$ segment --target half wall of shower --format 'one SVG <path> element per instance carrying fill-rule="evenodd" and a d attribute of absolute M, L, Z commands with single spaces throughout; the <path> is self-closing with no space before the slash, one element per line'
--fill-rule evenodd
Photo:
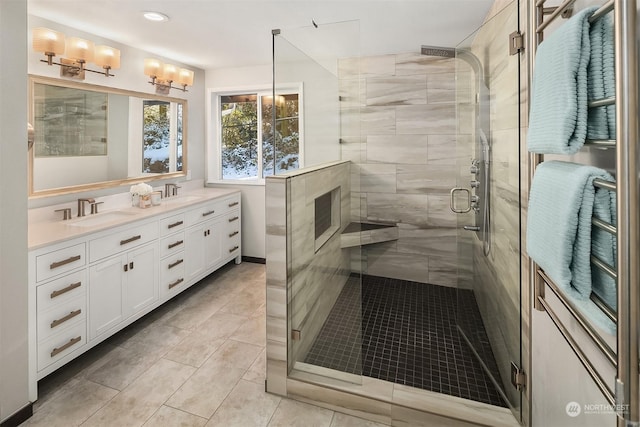
<path fill-rule="evenodd" d="M 458 54 L 477 56 L 482 75 L 460 59 L 424 55 L 419 51 L 361 58 L 357 46 L 345 42 L 358 41 L 357 22 L 279 32 L 274 38 L 274 99 L 286 92 L 287 84 L 304 81 L 305 164 L 313 167 L 267 180 L 267 286 L 268 373 L 280 356 L 284 358 L 287 376 L 313 382 L 313 374 L 358 386 L 369 382 L 369 378 L 458 397 L 498 407 L 507 407 L 519 417 L 521 393 L 510 385 L 511 363 L 520 366 L 519 121 L 519 56 L 509 56 L 508 34 L 518 28 L 518 1 L 512 1 L 457 47 Z M 491 206 L 491 250 L 485 256 L 481 234 L 463 227 L 474 226 L 484 215 L 474 212 L 453 214 L 450 190 L 463 187 L 475 196 L 472 181 L 489 178 Z M 491 147 L 484 158 L 491 167 L 491 174 L 474 176 L 471 172 L 472 160 L 483 160 L 478 118 L 483 107 L 491 122 L 481 130 Z M 286 355 L 269 354 L 269 341 L 276 348 L 276 331 L 269 337 L 270 324 L 285 328 Z M 286 320 L 270 309 L 269 294 L 278 295 L 279 285 L 286 288 Z M 286 250 L 278 261 L 282 275 L 270 268 L 270 242 Z M 318 219 L 322 216 L 333 231 L 318 244 Z M 462 208 L 472 200 L 456 197 L 453 207 Z M 314 92 L 319 89 L 327 102 L 318 106 Z M 308 149 L 333 155 L 320 161 Z M 280 200 L 270 205 L 270 185 Z M 318 122 L 310 109 L 323 111 Z M 480 81 L 488 88 L 480 97 Z M 317 165 L 332 159 L 338 163 Z M 323 37 L 336 37 L 333 44 Z"/>

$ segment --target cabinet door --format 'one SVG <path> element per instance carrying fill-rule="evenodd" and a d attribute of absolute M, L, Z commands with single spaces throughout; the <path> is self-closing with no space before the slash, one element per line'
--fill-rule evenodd
<path fill-rule="evenodd" d="M 89 315 L 90 339 L 94 338 L 118 324 L 124 319 L 124 315 L 122 303 L 122 291 L 123 269 L 127 260 L 126 256 L 122 256 L 109 259 L 93 266 L 89 270 Z"/>
<path fill-rule="evenodd" d="M 205 271 L 205 243 L 208 229 L 206 225 L 202 225 L 192 227 L 186 230 L 185 237 L 185 273 L 187 282 L 192 282 L 190 281 Z"/>
<path fill-rule="evenodd" d="M 216 220 L 218 221 L 208 223 L 207 228 L 208 232 L 205 241 L 205 264 L 207 269 L 218 265 L 222 259 L 222 247 L 221 220 Z"/>
<path fill-rule="evenodd" d="M 187 229 L 185 237 L 185 265 L 187 281 L 197 278 L 206 271 L 218 264 L 222 258 L 222 244 L 220 231 L 221 229 L 220 220 L 212 220 L 196 226 Z"/>
<path fill-rule="evenodd" d="M 158 300 L 158 248 L 156 244 L 152 244 L 132 251 L 128 253 L 127 263 L 127 270 L 124 274 L 123 289 L 123 301 L 125 316 L 128 317 L 137 313 L 144 308 Z"/>

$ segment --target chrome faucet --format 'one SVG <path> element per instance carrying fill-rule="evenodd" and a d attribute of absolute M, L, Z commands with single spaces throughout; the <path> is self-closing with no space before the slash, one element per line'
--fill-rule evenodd
<path fill-rule="evenodd" d="M 165 186 L 165 191 L 164 196 L 165 198 L 173 196 L 176 196 L 178 193 L 178 189 L 181 188 L 181 187 L 174 183 L 166 183 Z"/>
<path fill-rule="evenodd" d="M 81 217 L 85 216 L 85 207 L 84 203 L 87 202 L 91 205 L 95 204 L 95 199 L 91 198 L 79 198 L 78 201 L 78 212 L 76 216 Z"/>

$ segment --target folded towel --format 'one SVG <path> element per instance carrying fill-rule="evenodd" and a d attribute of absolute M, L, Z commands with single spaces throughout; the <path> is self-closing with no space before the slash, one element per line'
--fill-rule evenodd
<path fill-rule="evenodd" d="M 604 170 L 591 166 L 559 161 L 545 161 L 537 167 L 531 187 L 527 224 L 527 253 L 581 310 L 596 324 L 611 333 L 615 330 L 615 326 L 590 299 L 591 292 L 595 293 L 612 307 L 616 307 L 616 287 L 614 281 L 596 271 L 597 267 L 591 265 L 590 258 L 592 253 L 611 265 L 615 265 L 615 240 L 612 235 L 592 226 L 591 221 L 592 215 L 613 224 L 615 216 L 615 192 L 593 187 L 593 179 L 598 178 L 613 182 L 612 176 Z"/>
<path fill-rule="evenodd" d="M 588 102 L 587 97 L 588 81 L 587 72 L 590 56 L 589 17 L 598 7 L 592 7 L 580 11 L 555 31 L 538 47 L 533 78 L 528 143 L 529 151 L 540 153 L 573 154 L 583 146 L 587 134 Z"/>
<path fill-rule="evenodd" d="M 588 69 L 588 100 L 607 98 L 615 96 L 615 63 L 613 17 L 609 13 L 592 23 L 589 33 L 590 37 L 591 54 Z M 587 139 L 615 139 L 615 105 L 611 105 L 589 109 Z"/>

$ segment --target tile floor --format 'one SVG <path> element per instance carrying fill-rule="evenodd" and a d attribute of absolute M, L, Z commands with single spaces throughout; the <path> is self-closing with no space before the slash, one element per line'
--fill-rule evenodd
<path fill-rule="evenodd" d="M 381 427 L 382 425 L 325 409 L 264 393 L 265 347 L 265 266 L 245 262 L 237 266 L 230 264 L 41 381 L 39 385 L 39 399 L 34 405 L 34 415 L 23 426 L 154 426 L 216 426 L 231 427 L 270 426 Z"/>
<path fill-rule="evenodd" d="M 507 405 L 457 329 L 457 314 L 460 309 L 464 315 L 466 333 L 474 335 L 474 342 L 495 379 L 501 384 L 500 376 L 474 295 L 472 291 L 409 281 L 364 275 L 361 282 L 358 276 L 353 275 L 349 279 L 305 359 L 307 363 L 455 396 L 503 407 Z"/>

